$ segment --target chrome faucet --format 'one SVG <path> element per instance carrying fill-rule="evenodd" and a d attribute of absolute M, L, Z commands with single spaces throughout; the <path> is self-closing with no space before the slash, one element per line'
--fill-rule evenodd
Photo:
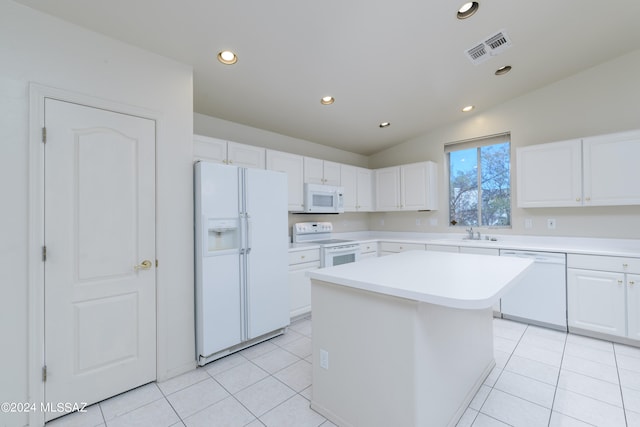
<path fill-rule="evenodd" d="M 478 232 L 474 233 L 472 226 L 465 230 L 468 234 L 467 239 L 470 240 L 479 240 L 481 239 L 481 235 L 480 232 Z"/>

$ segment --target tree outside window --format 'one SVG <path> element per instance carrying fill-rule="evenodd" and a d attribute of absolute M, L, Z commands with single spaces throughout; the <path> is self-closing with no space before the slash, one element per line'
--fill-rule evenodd
<path fill-rule="evenodd" d="M 510 140 L 509 135 L 502 135 L 496 140 L 496 136 L 484 141 L 475 141 L 475 146 L 465 143 L 458 145 L 450 145 L 445 147 L 448 153 L 449 167 L 449 182 L 450 224 L 460 226 L 478 226 L 503 227 L 511 225 L 510 173 Z"/>

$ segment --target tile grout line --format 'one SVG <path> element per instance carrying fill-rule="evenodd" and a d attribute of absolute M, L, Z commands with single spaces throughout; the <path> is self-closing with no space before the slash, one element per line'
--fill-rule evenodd
<path fill-rule="evenodd" d="M 564 360 L 565 352 L 566 352 L 567 340 L 568 333 L 565 335 L 562 353 L 559 367 L 554 390 L 553 396 L 550 413 L 549 412 L 548 427 L 551 423 L 551 419 L 553 415 L 555 404 L 556 397 L 558 389 L 559 381 L 560 376 L 562 372 L 562 368 Z"/>
<path fill-rule="evenodd" d="M 622 382 L 620 378 L 620 375 L 618 363 L 618 359 L 616 351 L 616 346 L 612 343 L 614 359 L 616 367 L 616 372 L 618 379 L 618 383 L 619 387 L 622 406 L 623 414 L 625 421 L 625 425 L 628 426 L 627 413 L 626 415 L 625 401 L 624 394 L 622 390 Z"/>

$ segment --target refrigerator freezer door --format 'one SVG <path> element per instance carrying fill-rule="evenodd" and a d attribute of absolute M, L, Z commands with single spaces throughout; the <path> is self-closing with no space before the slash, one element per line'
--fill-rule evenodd
<path fill-rule="evenodd" d="M 209 228 L 221 233 L 233 232 L 235 224 L 240 224 L 239 213 L 239 190 L 238 168 L 202 162 L 196 164 L 194 188 L 195 193 L 196 247 L 195 278 L 196 332 L 197 356 L 207 356 L 235 345 L 242 341 L 242 304 L 240 283 L 241 259 L 240 248 L 216 251 L 208 246 Z M 224 219 L 224 224 L 217 220 Z"/>
<path fill-rule="evenodd" d="M 288 252 L 288 224 L 287 207 L 288 187 L 286 174 L 267 170 L 247 169 L 245 173 L 245 202 L 246 210 L 248 255 L 247 276 L 248 338 L 252 339 L 280 328 L 286 327 L 289 323 Z"/>

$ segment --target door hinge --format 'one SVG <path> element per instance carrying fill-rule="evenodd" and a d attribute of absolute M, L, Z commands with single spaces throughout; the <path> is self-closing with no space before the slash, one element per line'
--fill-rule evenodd
<path fill-rule="evenodd" d="M 47 248 L 48 247 L 44 246 L 42 248 L 42 260 L 44 263 L 47 259 Z"/>
<path fill-rule="evenodd" d="M 47 367 L 45 364 L 42 368 L 42 381 L 45 382 L 46 382 L 47 378 Z"/>
<path fill-rule="evenodd" d="M 42 127 L 42 142 L 46 144 L 47 140 L 47 134 L 46 127 Z"/>

